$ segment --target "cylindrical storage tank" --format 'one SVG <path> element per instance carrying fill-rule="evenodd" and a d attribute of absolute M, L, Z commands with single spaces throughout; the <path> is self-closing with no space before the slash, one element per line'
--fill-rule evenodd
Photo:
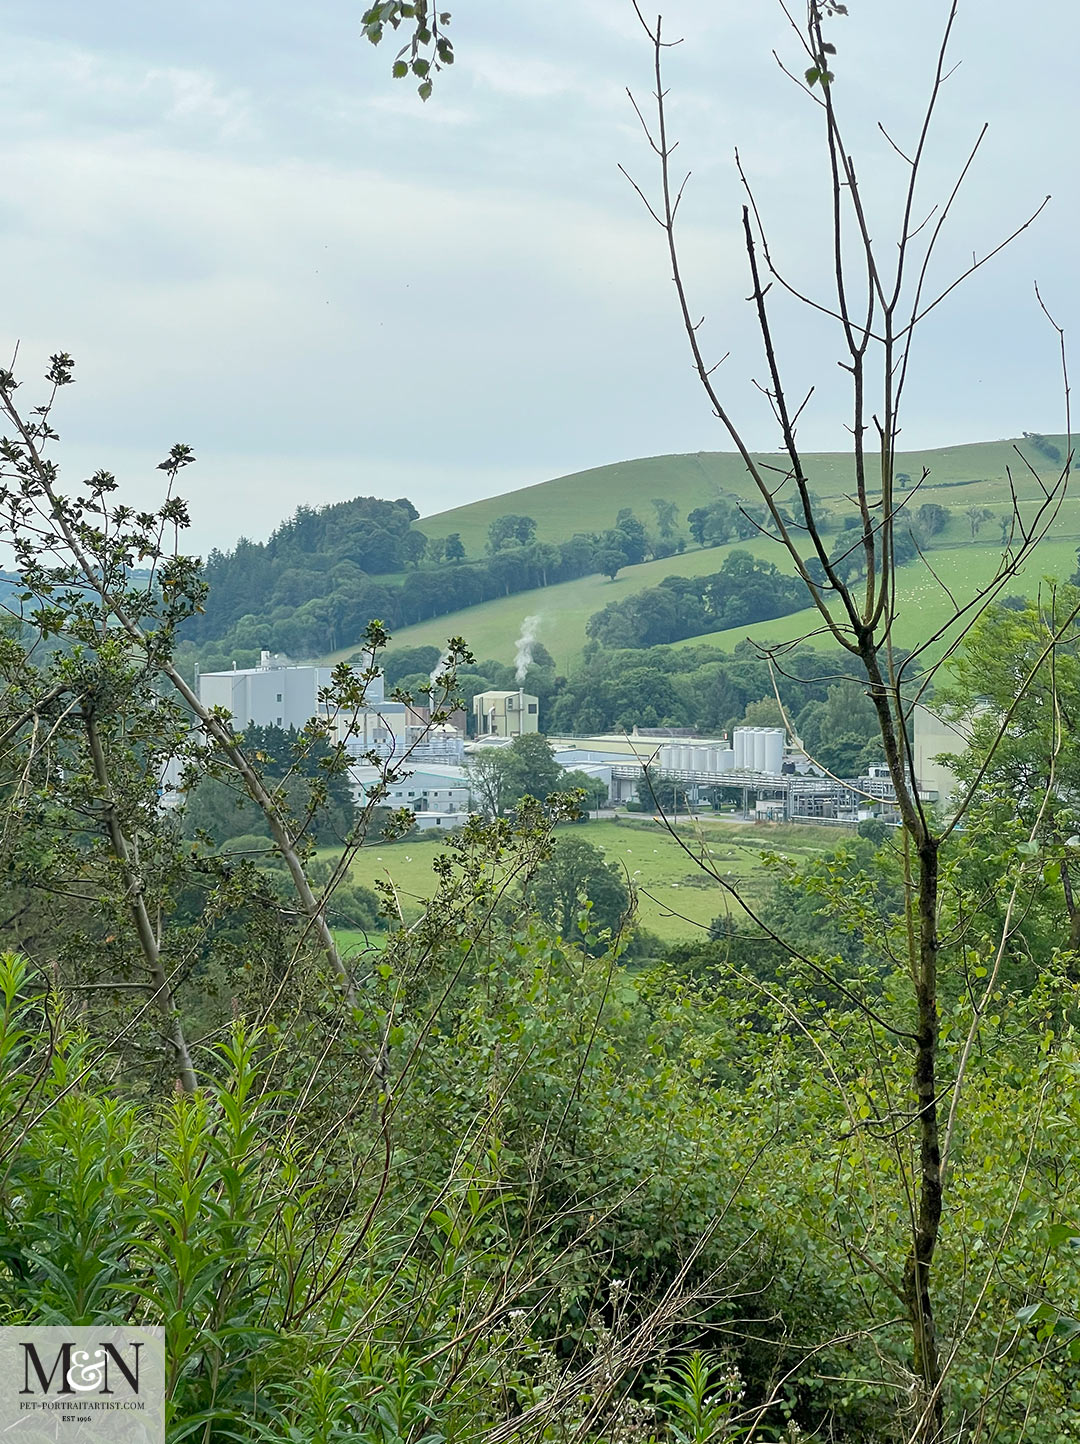
<path fill-rule="evenodd" d="M 764 772 L 766 768 L 766 730 L 761 728 L 755 728 L 753 736 L 753 767 L 756 772 Z"/>
<path fill-rule="evenodd" d="M 704 750 L 706 755 L 706 761 L 704 770 L 713 775 L 717 774 L 720 770 L 719 757 L 720 749 L 713 747 Z"/>
<path fill-rule="evenodd" d="M 691 762 L 692 750 L 689 746 L 681 745 L 675 749 L 676 759 L 676 766 L 678 770 L 683 771 L 689 770 Z"/>
<path fill-rule="evenodd" d="M 746 729 L 741 727 L 735 727 L 733 737 L 733 745 L 734 767 L 742 771 L 746 766 Z"/>
<path fill-rule="evenodd" d="M 765 740 L 765 766 L 763 770 L 771 774 L 780 774 L 782 769 L 783 754 L 785 734 L 784 730 L 779 728 L 773 728 L 766 731 Z"/>
<path fill-rule="evenodd" d="M 670 744 L 664 744 L 660 749 L 656 765 L 653 770 L 658 770 L 664 773 L 672 771 L 677 766 L 675 759 L 676 749 Z"/>
<path fill-rule="evenodd" d="M 719 771 L 725 772 L 734 770 L 736 765 L 735 754 L 733 748 L 719 749 Z"/>

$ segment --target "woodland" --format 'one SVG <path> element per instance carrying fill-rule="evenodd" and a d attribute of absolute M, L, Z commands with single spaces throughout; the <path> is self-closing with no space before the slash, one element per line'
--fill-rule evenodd
<path fill-rule="evenodd" d="M 772 318 L 786 281 L 751 193 L 743 215 L 745 272 L 785 466 L 761 468 L 729 411 L 683 274 L 661 22 L 641 20 L 653 91 L 635 98 L 652 169 L 634 181 L 660 239 L 703 399 L 745 464 L 766 523 L 818 619 L 812 639 L 723 656 L 622 642 L 560 685 L 541 655 L 560 727 L 619 724 L 627 695 L 650 694 L 658 715 L 721 723 L 770 704 L 814 747 L 872 748 L 890 772 L 902 825 L 836 839 L 813 858 L 763 851 L 769 890 L 749 896 L 682 832 L 687 865 L 716 882 L 726 903 L 699 942 L 636 950 L 633 877 L 590 859 L 579 794 L 561 792 L 540 748 L 518 750 L 504 793 L 449 841 L 423 914 L 406 922 L 392 881 L 361 891 L 351 871 L 361 848 L 396 845 L 411 821 L 384 804 L 410 758 L 394 758 L 359 809 L 347 784 L 347 741 L 383 663 L 391 689 L 424 690 L 437 726 L 481 674 L 465 640 L 395 660 L 385 616 L 369 610 L 354 660 L 335 666 L 320 715 L 295 735 L 256 734 L 200 702 L 180 650 L 207 622 L 226 566 L 184 552 L 186 444 L 169 449 L 143 510 L 120 502 L 111 472 L 68 482 L 58 430 L 75 362 L 57 353 L 42 380 L 0 370 L 0 521 L 15 580 L 0 633 L 0 804 L 4 901 L 0 930 L 0 1321 L 24 1323 L 143 1323 L 165 1328 L 169 1444 L 506 1443 L 515 1439 L 587 1444 L 1064 1444 L 1080 1422 L 1080 750 L 1080 588 L 1051 582 L 1019 592 L 1018 572 L 1054 525 L 1070 480 L 1071 446 L 1033 500 L 1015 503 L 992 583 L 951 599 L 949 626 L 901 652 L 891 638 L 905 534 L 918 549 L 919 480 L 893 474 L 904 387 L 920 320 L 953 286 L 926 279 L 941 227 L 921 224 L 921 161 L 949 63 L 953 6 L 935 43 L 921 140 L 904 152 L 897 232 L 878 238 L 868 221 L 838 102 L 845 6 L 810 0 L 797 29 L 796 74 L 823 135 L 823 196 L 835 229 L 836 287 L 824 299 L 850 378 L 854 526 L 828 536 L 815 510 Z M 421 1 L 384 0 L 363 14 L 369 39 L 406 41 L 392 72 L 427 96 L 454 54 L 445 16 Z M 952 800 L 921 794 L 912 763 L 912 708 L 929 699 L 967 733 Z M 408 504 L 365 501 L 393 556 L 412 565 Z M 287 589 L 294 538 L 289 528 L 252 558 Z"/>

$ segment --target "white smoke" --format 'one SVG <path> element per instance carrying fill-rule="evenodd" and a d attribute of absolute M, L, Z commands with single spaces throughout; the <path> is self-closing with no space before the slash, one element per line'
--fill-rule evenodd
<path fill-rule="evenodd" d="M 533 663 L 533 649 L 537 641 L 542 617 L 537 615 L 528 617 L 522 623 L 522 633 L 515 645 L 515 680 L 519 686 L 523 683 L 528 669 Z"/>
<path fill-rule="evenodd" d="M 449 647 L 441 653 L 439 660 L 430 675 L 430 685 L 433 689 L 437 686 L 439 678 L 443 675 L 450 660 L 451 653 Z"/>

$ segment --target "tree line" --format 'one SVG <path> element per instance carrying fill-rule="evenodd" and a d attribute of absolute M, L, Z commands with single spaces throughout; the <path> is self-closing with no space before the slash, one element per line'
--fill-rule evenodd
<path fill-rule="evenodd" d="M 727 555 L 719 571 L 702 577 L 666 577 L 660 585 L 613 603 L 591 617 L 586 626 L 587 636 L 601 646 L 621 648 L 660 645 L 732 627 L 775 618 L 805 607 L 805 587 L 797 577 L 781 572 L 777 566 L 738 548 Z"/>
<path fill-rule="evenodd" d="M 236 655 L 266 648 L 299 657 L 325 654 L 359 638 L 373 616 L 396 629 L 498 598 L 599 573 L 614 578 L 622 568 L 683 550 L 686 539 L 673 533 L 671 508 L 663 510 L 664 524 L 651 533 L 629 508 L 620 509 L 611 528 L 599 533 L 579 532 L 559 543 L 537 541 L 535 519 L 511 513 L 499 516 L 490 524 L 484 554 L 469 559 L 459 533 L 429 539 L 412 525 L 418 515 L 411 502 L 360 498 L 319 509 L 302 507 L 263 544 L 242 538 L 231 552 L 212 551 L 204 568 L 209 591 L 204 611 L 186 621 L 181 636 L 196 649 L 205 668 L 228 664 Z M 411 567 L 407 581 L 396 581 L 391 574 Z"/>

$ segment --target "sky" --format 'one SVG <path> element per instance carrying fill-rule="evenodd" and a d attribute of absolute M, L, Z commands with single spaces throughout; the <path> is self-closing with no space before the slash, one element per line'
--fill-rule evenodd
<path fill-rule="evenodd" d="M 152 506 L 162 479 L 154 466 L 176 440 L 192 445 L 199 463 L 185 474 L 195 552 L 264 537 L 299 504 L 319 505 L 361 494 L 411 498 L 423 514 L 610 461 L 730 446 L 690 369 L 661 235 L 618 168 L 620 163 L 651 193 L 657 173 L 625 91 L 649 101 L 651 56 L 629 0 L 576 0 L 568 7 L 499 0 L 448 0 L 457 59 L 424 105 L 409 82 L 392 80 L 393 40 L 373 49 L 361 35 L 362 0 L 192 0 L 166 7 L 135 0 L 7 0 L 0 64 L 4 183 L 0 192 L 0 352 L 18 351 L 28 397 L 53 350 L 75 355 L 79 383 L 64 394 L 57 418 L 64 475 L 113 470 L 129 499 Z M 945 231 L 930 279 L 944 286 L 1053 195 L 1040 220 L 931 315 L 916 345 L 902 437 L 913 449 L 1065 428 L 1058 341 L 1035 303 L 1033 281 L 1065 328 L 1079 324 L 1076 270 L 1079 11 L 1069 0 L 962 0 L 951 56 L 961 63 L 944 88 L 919 200 L 923 213 L 947 197 L 984 120 L 990 127 Z M 751 179 L 777 264 L 797 286 L 829 300 L 828 193 L 819 112 L 782 72 L 773 53 L 802 70 L 794 34 L 773 0 L 673 0 L 665 12 L 670 119 L 690 181 L 680 215 L 682 259 L 703 344 L 723 395 L 753 448 L 775 449 L 778 431 L 754 382 L 764 378 L 741 242 L 736 146 Z M 880 120 L 902 151 L 912 147 L 947 6 L 940 0 L 849 0 L 850 18 L 835 21 L 836 88 L 877 238 L 890 251 L 905 166 L 876 127 Z M 836 328 L 775 294 L 775 326 L 791 394 L 816 388 L 799 426 L 808 450 L 844 447 L 848 417 Z"/>

